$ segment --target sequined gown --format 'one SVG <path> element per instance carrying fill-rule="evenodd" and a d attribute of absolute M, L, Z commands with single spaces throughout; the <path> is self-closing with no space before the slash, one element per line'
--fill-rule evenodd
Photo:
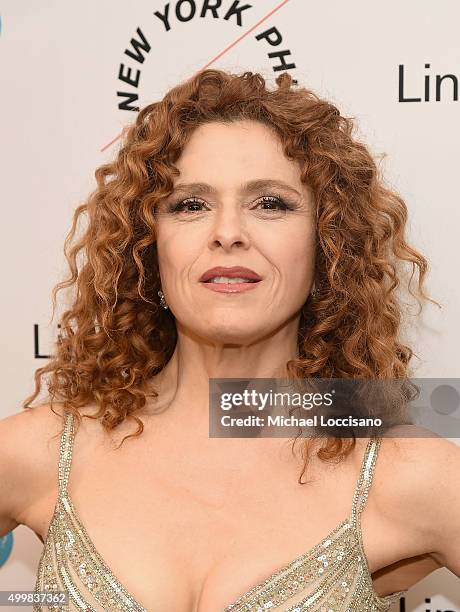
<path fill-rule="evenodd" d="M 381 442 L 380 438 L 370 438 L 365 451 L 351 506 L 351 513 L 315 546 L 276 571 L 218 612 L 265 612 L 276 608 L 278 612 L 372 612 L 385 611 L 406 592 L 404 590 L 381 598 L 375 591 L 363 547 L 360 517 L 367 499 Z M 152 608 L 148 610 L 140 604 L 113 573 L 95 547 L 77 513 L 66 489 L 70 470 L 74 436 L 73 415 L 67 414 L 61 438 L 58 473 L 59 491 L 54 512 L 45 541 L 38 568 L 35 591 L 68 591 L 69 605 L 33 604 L 34 612 L 47 610 L 67 612 L 82 611 L 90 612 L 121 611 L 144 612 L 174 612 Z"/>

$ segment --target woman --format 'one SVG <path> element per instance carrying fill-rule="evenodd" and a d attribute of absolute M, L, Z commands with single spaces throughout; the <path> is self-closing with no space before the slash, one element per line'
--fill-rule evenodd
<path fill-rule="evenodd" d="M 334 106 L 293 83 L 286 73 L 278 77 L 276 91 L 269 90 L 259 74 L 234 75 L 218 70 L 204 70 L 140 112 L 116 159 L 96 170 L 97 189 L 76 212 L 70 238 L 74 238 L 79 217 L 86 212 L 90 225 L 67 254 L 72 276 L 54 290 L 74 285 L 78 292 L 60 321 L 60 336 L 53 359 L 36 373 L 36 392 L 23 404 L 26 409 L 39 392 L 41 376 L 48 374 L 51 401 L 1 421 L 1 475 L 10 494 L 0 502 L 2 533 L 24 523 L 45 543 L 37 577 L 36 591 L 69 591 L 70 605 L 36 604 L 34 609 L 187 611 L 202 612 L 257 610 L 385 610 L 415 583 L 439 567 L 447 567 L 460 578 L 460 496 L 456 487 L 460 450 L 443 439 L 304 438 L 297 455 L 285 439 L 209 438 L 209 378 L 269 377 L 408 378 L 412 350 L 400 341 L 402 308 L 395 294 L 406 261 L 419 271 L 418 288 L 421 296 L 427 261 L 405 242 L 406 206 L 400 197 L 385 187 L 365 146 L 352 138 L 352 124 Z M 80 268 L 76 261 L 81 250 L 87 257 Z M 245 291 L 249 275 L 258 282 Z M 311 479 L 301 482 L 308 466 Z"/>

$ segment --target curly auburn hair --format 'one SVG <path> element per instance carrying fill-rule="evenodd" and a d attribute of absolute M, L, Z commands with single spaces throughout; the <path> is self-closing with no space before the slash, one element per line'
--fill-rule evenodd
<path fill-rule="evenodd" d="M 55 351 L 47 365 L 35 371 L 35 392 L 24 401 L 23 408 L 28 408 L 41 390 L 41 378 L 46 374 L 51 407 L 56 397 L 81 425 L 80 408 L 95 401 L 99 409 L 95 416 L 108 432 L 130 416 L 139 424 L 135 433 L 122 439 L 140 435 L 145 427 L 137 415 L 150 397 L 158 397 L 150 381 L 167 363 L 174 352 L 177 334 L 173 315 L 157 305 L 157 292 L 160 287 L 155 236 L 155 205 L 171 193 L 178 170 L 174 165 L 193 130 L 209 121 L 229 122 L 247 119 L 262 122 L 280 137 L 286 156 L 300 163 L 301 179 L 311 187 L 316 204 L 317 234 L 314 299 L 308 298 L 301 312 L 298 340 L 299 356 L 285 364 L 291 378 L 407 378 L 413 350 L 400 340 L 403 308 L 395 293 L 404 277 L 407 264 L 413 269 L 406 285 L 422 310 L 424 299 L 440 305 L 425 294 L 423 284 L 428 267 L 426 259 L 406 242 L 407 205 L 399 195 L 385 186 L 380 172 L 365 145 L 353 138 L 354 121 L 341 115 L 336 107 L 306 88 L 297 86 L 287 72 L 277 76 L 275 90 L 270 90 L 260 73 L 235 74 L 215 69 L 205 69 L 169 91 L 162 100 L 145 106 L 138 114 L 134 123 L 124 130 L 122 145 L 114 162 L 104 163 L 95 172 L 97 187 L 75 211 L 72 226 L 63 247 L 71 275 L 53 288 L 53 320 L 58 290 L 71 287 L 77 291 L 70 308 L 61 317 Z M 357 441 L 331 437 L 317 455 L 322 461 L 346 456 Z M 85 212 L 89 223 L 82 237 L 73 244 L 79 219 Z M 417 294 L 411 292 L 411 280 L 418 269 Z M 76 258 L 81 252 L 84 257 L 80 268 Z"/>

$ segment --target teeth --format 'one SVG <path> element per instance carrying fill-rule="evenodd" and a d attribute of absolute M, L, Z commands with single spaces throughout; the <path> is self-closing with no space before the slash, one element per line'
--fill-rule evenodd
<path fill-rule="evenodd" d="M 254 282 L 250 280 L 243 278 L 232 278 L 226 277 L 220 276 L 222 277 L 215 277 L 211 279 L 207 282 L 218 283 L 227 283 L 231 284 L 238 283 L 245 283 Z"/>

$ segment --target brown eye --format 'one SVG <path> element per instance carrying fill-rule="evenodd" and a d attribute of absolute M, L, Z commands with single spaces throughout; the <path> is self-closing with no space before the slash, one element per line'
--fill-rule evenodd
<path fill-rule="evenodd" d="M 199 207 L 203 206 L 204 202 L 196 198 L 188 198 L 172 204 L 169 209 L 169 212 L 175 213 L 182 212 L 191 213 L 196 212 L 200 212 Z M 193 209 L 189 208 L 193 207 Z"/>
<path fill-rule="evenodd" d="M 287 203 L 282 199 L 276 196 L 263 196 L 259 202 L 263 207 L 262 210 L 267 211 L 285 211 L 290 209 Z"/>

